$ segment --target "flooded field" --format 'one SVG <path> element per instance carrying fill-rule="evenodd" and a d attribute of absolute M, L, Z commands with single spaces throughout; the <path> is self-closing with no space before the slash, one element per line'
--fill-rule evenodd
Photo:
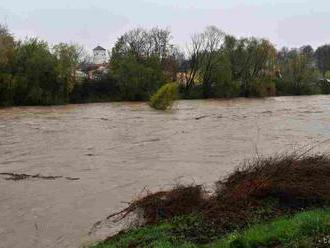
<path fill-rule="evenodd" d="M 102 238 L 107 233 L 101 232 L 90 236 L 88 233 L 95 222 L 126 206 L 129 201 L 144 188 L 155 189 L 165 188 L 179 182 L 193 182 L 209 184 L 229 172 L 243 160 L 260 154 L 264 155 L 303 149 L 316 145 L 315 151 L 327 151 L 330 145 L 327 141 L 330 137 L 330 96 L 311 96 L 309 97 L 285 97 L 260 99 L 211 100 L 179 101 L 173 111 L 164 113 L 152 110 L 145 103 L 108 103 L 46 107 L 21 107 L 0 109 L 0 248 L 45 248 L 49 247 L 64 248 L 76 248 L 96 238 Z M 16 181 L 7 179 L 12 177 L 1 173 L 16 173 L 36 176 Z"/>

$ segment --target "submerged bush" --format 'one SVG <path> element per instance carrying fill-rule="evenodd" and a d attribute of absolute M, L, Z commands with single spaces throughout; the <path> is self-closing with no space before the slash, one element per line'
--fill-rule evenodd
<path fill-rule="evenodd" d="M 165 110 L 171 107 L 176 99 L 177 99 L 178 92 L 178 88 L 176 84 L 174 83 L 170 83 L 163 85 L 150 99 L 150 106 L 156 109 L 161 110 Z"/>

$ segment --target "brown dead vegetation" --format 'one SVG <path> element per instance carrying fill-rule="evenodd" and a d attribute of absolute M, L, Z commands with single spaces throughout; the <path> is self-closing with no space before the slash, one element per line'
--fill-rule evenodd
<path fill-rule="evenodd" d="M 205 204 L 200 211 L 206 221 L 214 224 L 220 232 L 225 232 L 231 229 L 244 226 L 256 217 L 262 220 L 269 219 L 286 214 L 291 214 L 305 209 L 328 206 L 330 205 L 330 157 L 322 155 L 310 156 L 287 155 L 283 156 L 253 160 L 247 163 L 223 180 L 216 182 L 216 192 Z M 271 201 L 271 206 L 267 203 Z"/>
<path fill-rule="evenodd" d="M 121 218 L 124 218 L 130 213 L 137 210 L 142 210 L 142 215 L 146 224 L 152 224 L 156 223 L 161 220 L 166 219 L 170 219 L 176 216 L 191 214 L 200 209 L 200 207 L 204 204 L 205 198 L 205 192 L 202 186 L 198 185 L 184 186 L 180 185 L 169 191 L 162 191 L 155 193 L 149 193 L 144 197 L 130 203 L 129 207 L 123 210 L 118 213 L 113 214 L 107 217 L 107 219 L 117 216 L 121 215 Z"/>
<path fill-rule="evenodd" d="M 120 216 L 124 218 L 133 211 L 142 211 L 145 224 L 153 224 L 165 219 L 170 219 L 174 217 L 192 214 L 197 214 L 201 216 L 204 224 L 217 230 L 217 233 L 225 233 L 244 226 L 252 221 L 256 216 L 261 220 L 269 219 L 286 214 L 294 213 L 305 209 L 317 207 L 330 206 L 330 157 L 323 155 L 308 156 L 304 155 L 287 155 L 268 158 L 258 159 L 246 163 L 226 178 L 216 182 L 216 191 L 212 194 L 207 194 L 201 185 L 178 186 L 171 190 L 148 194 L 148 195 L 133 202 L 124 210 L 108 217 Z M 264 206 L 270 201 L 270 205 Z"/>
<path fill-rule="evenodd" d="M 318 202 L 323 202 L 330 199 L 330 158 L 326 156 L 322 155 L 302 157 L 292 155 L 263 159 L 259 159 L 248 163 L 233 173 L 227 179 L 216 182 L 217 190 L 216 194 L 219 200 L 224 200 L 240 202 L 254 202 L 269 196 L 279 199 L 282 204 L 300 204 L 301 200 L 303 205 Z"/>

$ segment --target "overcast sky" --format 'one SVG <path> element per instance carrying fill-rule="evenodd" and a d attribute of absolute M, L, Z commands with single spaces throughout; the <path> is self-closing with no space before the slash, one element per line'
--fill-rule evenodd
<path fill-rule="evenodd" d="M 209 25 L 216 25 L 225 32 L 239 36 L 254 36 L 270 39 L 278 48 L 282 46 L 299 47 L 306 44 L 310 44 L 315 47 L 322 44 L 330 43 L 330 0 L 198 0 L 55 0 L 0 0 L 0 23 L 6 23 L 15 36 L 22 39 L 26 37 L 37 36 L 48 41 L 52 44 L 62 41 L 80 43 L 88 48 L 92 48 L 97 45 L 101 45 L 107 48 L 111 48 L 118 37 L 124 32 L 134 27 L 144 27 L 149 28 L 153 26 L 167 27 L 172 31 L 174 42 L 182 46 L 189 40 L 192 33 L 199 32 Z"/>

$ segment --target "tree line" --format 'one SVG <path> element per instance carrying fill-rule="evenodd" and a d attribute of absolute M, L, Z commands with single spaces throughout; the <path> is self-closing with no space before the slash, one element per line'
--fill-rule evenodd
<path fill-rule="evenodd" d="M 81 80 L 76 76 L 77 71 L 89 62 L 87 53 L 80 45 L 61 43 L 50 47 L 46 42 L 33 37 L 24 41 L 16 40 L 6 27 L 0 25 L 0 105 L 37 105 L 60 104 L 72 102 L 105 101 L 113 101 L 128 100 L 132 101 L 149 100 L 150 96 L 167 82 L 177 82 L 181 98 L 256 97 L 284 95 L 330 94 L 330 85 L 325 78 L 330 78 L 330 45 L 321 46 L 315 50 L 308 45 L 292 49 L 284 48 L 277 50 L 271 42 L 265 39 L 251 38 L 239 38 L 226 34 L 216 27 L 212 26 L 206 28 L 203 32 L 194 34 L 185 49 L 179 49 L 172 41 L 172 36 L 169 30 L 156 27 L 149 30 L 138 28 L 127 32 L 120 37 L 111 51 L 107 73 L 102 73 L 92 79 L 85 78 Z"/>

